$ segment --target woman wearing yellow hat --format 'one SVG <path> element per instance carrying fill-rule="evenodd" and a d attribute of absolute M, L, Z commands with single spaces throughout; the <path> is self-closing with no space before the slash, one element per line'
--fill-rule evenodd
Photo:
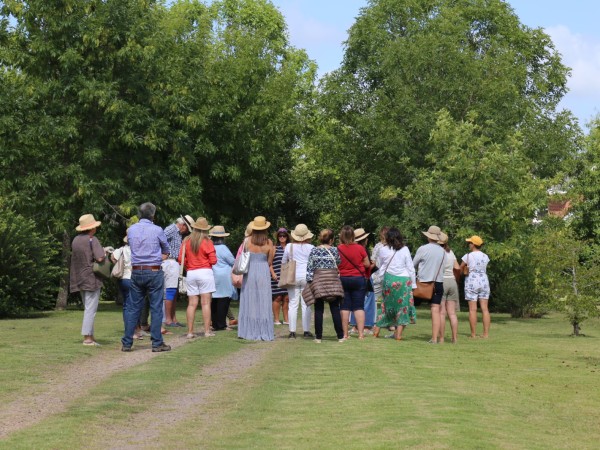
<path fill-rule="evenodd" d="M 465 298 L 469 303 L 469 320 L 471 332 L 471 338 L 476 338 L 477 310 L 477 302 L 478 300 L 482 312 L 483 330 L 482 338 L 488 338 L 491 319 L 488 308 L 488 303 L 490 295 L 490 286 L 486 271 L 489 261 L 489 257 L 480 250 L 484 242 L 481 237 L 475 235 L 465 240 L 469 243 L 470 253 L 465 254 L 462 258 L 460 269 L 464 273 L 465 267 L 468 267 L 468 274 L 465 280 Z"/>

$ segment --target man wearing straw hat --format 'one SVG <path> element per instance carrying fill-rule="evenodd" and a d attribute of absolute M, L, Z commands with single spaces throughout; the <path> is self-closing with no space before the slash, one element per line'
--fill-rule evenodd
<path fill-rule="evenodd" d="M 94 337 L 94 323 L 103 284 L 102 280 L 93 272 L 93 262 L 103 262 L 107 254 L 94 234 L 102 222 L 96 220 L 92 214 L 85 214 L 79 218 L 79 224 L 75 229 L 80 233 L 72 240 L 72 251 L 70 269 L 70 293 L 80 292 L 81 297 L 85 308 L 81 333 L 84 337 L 83 345 L 90 346 L 99 346 Z"/>
<path fill-rule="evenodd" d="M 434 293 L 431 301 L 432 337 L 429 343 L 434 344 L 438 343 L 440 328 L 440 306 L 443 295 L 443 273 L 442 266 L 444 262 L 446 253 L 444 249 L 437 243 L 441 238 L 442 231 L 438 226 L 432 225 L 426 232 L 422 232 L 428 240 L 428 243 L 418 248 L 413 259 L 414 266 L 417 273 L 417 280 L 424 282 L 434 282 Z"/>
<path fill-rule="evenodd" d="M 164 231 L 170 248 L 169 258 L 176 262 L 179 255 L 180 249 L 183 239 L 191 233 L 191 225 L 194 221 L 190 215 L 179 216 L 174 223 L 166 227 Z M 173 294 L 170 290 L 166 303 L 165 301 L 166 325 L 172 327 L 183 327 L 184 325 L 178 322 L 176 318 L 176 311 L 177 291 Z M 179 274 L 180 268 L 178 262 L 177 265 L 177 271 Z"/>
<path fill-rule="evenodd" d="M 164 277 L 161 267 L 162 260 L 168 257 L 170 249 L 163 229 L 153 223 L 157 209 L 152 203 L 146 202 L 139 207 L 140 221 L 129 228 L 127 235 L 131 253 L 132 274 L 131 279 L 131 304 L 125 314 L 125 333 L 122 339 L 122 351 L 127 352 L 132 351 L 133 341 L 132 337 L 143 306 L 145 295 L 149 297 L 151 313 L 151 328 L 152 352 L 159 352 L 168 351 L 172 348 L 164 343 L 161 331 Z"/>

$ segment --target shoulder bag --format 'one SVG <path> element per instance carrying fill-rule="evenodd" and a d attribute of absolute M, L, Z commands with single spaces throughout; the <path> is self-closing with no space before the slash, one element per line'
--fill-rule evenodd
<path fill-rule="evenodd" d="M 93 256 L 92 239 L 89 240 L 90 249 L 92 252 L 93 264 L 92 269 L 94 274 L 100 278 L 104 280 L 110 279 L 111 275 L 111 262 L 109 256 L 105 254 L 105 256 L 102 262 L 97 262 Z"/>
<path fill-rule="evenodd" d="M 293 258 L 293 242 L 290 246 L 290 255 L 289 260 L 285 263 L 281 265 L 280 278 L 279 276 L 278 286 L 281 288 L 295 287 L 296 283 L 296 262 Z"/>
<path fill-rule="evenodd" d="M 426 282 L 422 282 L 417 279 L 417 288 L 413 290 L 413 297 L 428 301 L 431 301 L 434 295 L 435 285 L 435 281 L 443 265 L 445 257 L 445 250 L 443 249 L 441 250 L 444 252 L 443 256 L 442 261 L 434 278 L 434 281 Z"/>
<path fill-rule="evenodd" d="M 250 253 L 247 248 L 247 241 L 245 238 L 244 243 L 244 247 L 242 251 L 236 258 L 232 269 L 232 273 L 236 275 L 245 275 L 248 271 L 250 257 Z"/>
<path fill-rule="evenodd" d="M 466 264 L 463 268 L 462 275 L 464 276 L 468 276 L 469 274 L 469 267 L 468 263 L 469 259 L 469 254 L 467 254 L 467 260 Z"/>
<path fill-rule="evenodd" d="M 121 254 L 114 266 L 111 273 L 112 277 L 118 279 L 122 279 L 124 274 L 125 267 L 124 256 L 124 251 L 122 248 L 121 253 Z"/>
<path fill-rule="evenodd" d="M 186 279 L 183 275 L 185 262 L 185 255 L 186 251 L 185 242 L 183 242 L 182 260 L 179 268 L 178 287 L 178 293 L 186 295 L 187 293 L 187 286 Z"/>

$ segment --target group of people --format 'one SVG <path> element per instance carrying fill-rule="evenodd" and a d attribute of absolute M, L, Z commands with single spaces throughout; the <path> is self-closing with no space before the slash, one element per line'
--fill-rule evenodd
<path fill-rule="evenodd" d="M 370 233 L 345 225 L 339 233 L 339 245 L 334 245 L 336 235 L 332 229 L 324 229 L 319 233 L 317 246 L 311 244 L 314 234 L 302 223 L 290 231 L 279 227 L 272 241 L 268 233 L 271 224 L 264 216 L 257 216 L 247 226 L 244 239 L 234 256 L 225 244 L 228 234 L 222 226 L 211 226 L 205 218 L 182 217 L 164 230 L 153 223 L 157 208 L 149 202 L 139 207 L 140 221 L 127 230 L 125 245 L 112 253 L 112 262 L 122 261 L 125 268 L 119 283 L 124 298 L 122 351 L 131 352 L 134 340 L 142 338 L 140 318 L 146 299 L 151 313 L 150 333 L 153 352 L 170 351 L 163 339 L 168 327 L 184 326 L 177 321 L 175 303 L 179 289 L 184 289 L 189 299 L 186 313 L 187 337 L 193 340 L 195 315 L 199 303 L 203 317 L 205 337 L 215 336 L 214 331 L 227 330 L 237 323 L 237 334 L 240 339 L 271 341 L 275 338 L 274 326 L 285 324 L 289 327 L 289 339 L 297 338 L 297 316 L 300 308 L 303 336 L 320 344 L 323 337 L 323 316 L 326 302 L 329 306 L 337 339 L 344 343 L 354 332 L 361 341 L 368 333 L 378 338 L 383 328 L 394 331 L 389 337 L 402 340 L 405 327 L 417 321 L 413 295 L 423 291 L 431 305 L 432 333 L 430 343 L 440 343 L 444 340 L 446 316 L 450 319 L 453 343 L 457 341 L 458 274 L 466 274 L 465 297 L 469 304 L 469 319 L 472 337 L 476 337 L 477 301 L 483 313 L 483 338 L 489 337 L 490 318 L 487 306 L 490 293 L 486 270 L 489 259 L 481 250 L 484 241 L 478 236 L 468 237 L 470 252 L 462 257 L 460 265 L 448 244 L 448 236 L 435 225 L 423 233 L 428 242 L 417 250 L 413 259 L 398 228 L 382 227 L 378 241 L 370 256 L 365 246 Z M 99 345 L 94 338 L 94 320 L 103 281 L 92 270 L 94 262 L 101 263 L 108 254 L 94 235 L 100 224 L 90 213 L 82 216 L 76 229 L 80 234 L 73 239 L 71 266 L 71 292 L 80 292 L 85 307 L 82 331 L 84 345 Z M 240 298 L 238 321 L 230 314 L 230 300 Z M 237 257 L 247 261 L 244 271 L 236 273 L 232 272 Z M 312 308 L 314 304 L 315 335 L 311 331 Z M 185 272 L 186 287 L 181 288 L 180 281 Z"/>

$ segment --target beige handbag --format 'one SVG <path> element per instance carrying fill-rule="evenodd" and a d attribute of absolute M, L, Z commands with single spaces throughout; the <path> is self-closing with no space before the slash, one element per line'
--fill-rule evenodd
<path fill-rule="evenodd" d="M 296 262 L 293 258 L 293 245 L 295 244 L 290 244 L 290 258 L 287 263 L 282 264 L 280 274 L 278 285 L 280 288 L 284 288 L 293 287 L 296 285 Z"/>

